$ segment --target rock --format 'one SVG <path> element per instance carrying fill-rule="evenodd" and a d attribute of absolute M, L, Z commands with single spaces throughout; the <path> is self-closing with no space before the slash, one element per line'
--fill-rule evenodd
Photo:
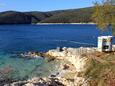
<path fill-rule="evenodd" d="M 49 77 L 53 77 L 51 78 L 56 77 L 56 75 L 52 75 Z"/>
<path fill-rule="evenodd" d="M 83 72 L 87 70 L 89 66 L 88 66 L 90 60 L 87 58 L 86 57 L 81 57 L 82 56 L 72 57 L 73 59 L 70 61 L 73 62 L 74 66 L 76 67 L 76 70 L 77 72 Z M 74 59 L 75 58 L 75 59 Z"/>
<path fill-rule="evenodd" d="M 63 51 L 63 48 L 59 47 L 58 46 L 56 50 L 59 52 Z"/>
<path fill-rule="evenodd" d="M 87 53 L 95 52 L 94 51 L 94 47 L 93 49 L 89 48 L 85 48 L 81 47 L 82 48 L 67 48 L 66 47 L 66 51 L 64 51 L 58 52 L 60 51 L 54 50 L 49 50 L 47 53 L 48 55 L 53 57 L 57 59 L 65 59 L 70 62 L 72 63 L 70 64 L 72 64 L 76 67 L 76 71 L 81 72 L 85 71 L 88 67 L 87 63 L 88 64 L 89 63 L 89 59 L 87 57 L 83 57 L 82 54 Z M 65 48 L 63 49 L 64 50 Z M 88 52 L 89 51 L 91 52 Z"/>
<path fill-rule="evenodd" d="M 26 82 L 28 81 L 16 81 L 18 82 L 14 82 L 7 84 L 3 85 L 5 86 L 22 86 L 28 83 Z"/>
<path fill-rule="evenodd" d="M 54 58 L 48 58 L 48 62 L 54 61 L 56 59 Z"/>
<path fill-rule="evenodd" d="M 21 53 L 19 56 L 24 58 L 31 59 L 40 58 L 40 59 L 45 57 L 45 54 L 40 52 L 32 52 L 28 51 L 30 52 Z"/>
<path fill-rule="evenodd" d="M 67 51 L 67 47 L 63 47 L 62 49 L 63 51 Z"/>
<path fill-rule="evenodd" d="M 48 55 L 57 59 L 62 59 L 68 61 L 72 64 L 74 65 L 76 73 L 74 78 L 73 76 L 73 79 L 68 79 L 61 77 L 59 81 L 61 81 L 61 83 L 62 83 L 66 86 L 82 86 L 80 85 L 85 86 L 89 86 L 89 83 L 85 80 L 87 79 L 81 76 L 80 78 L 78 74 L 80 73 L 82 74 L 86 72 L 86 71 L 90 66 L 90 59 L 85 56 L 85 54 L 87 54 L 94 53 L 96 50 L 96 48 L 86 48 L 80 47 L 82 48 L 62 48 L 63 50 L 64 51 L 50 50 L 47 52 Z M 61 68 L 65 70 L 69 68 L 69 66 L 65 64 L 66 65 L 62 65 L 64 66 Z"/>
<path fill-rule="evenodd" d="M 48 79 L 49 78 L 39 78 L 35 77 L 35 78 L 30 79 L 26 81 L 22 81 L 14 82 L 9 84 L 1 85 L 4 86 L 64 86 L 59 80 L 55 78 L 56 79 L 52 78 Z"/>
<path fill-rule="evenodd" d="M 27 84 L 24 85 L 26 86 L 35 86 L 35 85 L 31 83 L 27 83 Z"/>
<path fill-rule="evenodd" d="M 65 64 L 63 67 L 63 70 L 69 69 L 69 66 Z"/>
<path fill-rule="evenodd" d="M 5 74 L 11 73 L 13 70 L 13 68 L 12 67 L 8 65 L 9 66 L 3 67 L 5 68 L 0 68 L 0 73 Z"/>
<path fill-rule="evenodd" d="M 39 79 L 41 78 L 36 77 L 33 78 L 26 81 L 30 83 L 36 83 L 41 80 Z"/>
<path fill-rule="evenodd" d="M 87 82 L 85 78 L 81 77 L 76 77 L 74 84 L 76 86 L 90 86 L 88 82 Z"/>

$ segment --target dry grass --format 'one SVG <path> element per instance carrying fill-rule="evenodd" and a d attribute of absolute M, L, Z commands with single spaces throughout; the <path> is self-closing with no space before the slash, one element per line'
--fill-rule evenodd
<path fill-rule="evenodd" d="M 90 85 L 93 86 L 115 86 L 115 57 L 114 52 L 108 53 L 104 53 L 96 52 L 94 53 L 86 56 L 90 59 L 90 68 L 85 72 L 85 76 L 88 78 L 91 77 Z"/>

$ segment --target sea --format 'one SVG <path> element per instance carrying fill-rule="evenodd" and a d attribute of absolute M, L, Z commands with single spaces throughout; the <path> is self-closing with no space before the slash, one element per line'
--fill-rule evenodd
<path fill-rule="evenodd" d="M 103 32 L 96 27 L 96 25 L 90 24 L 47 24 L 41 24 L 36 25 L 0 25 L 0 79 L 5 77 L 5 79 L 11 79 L 18 80 L 35 77 L 48 77 L 49 75 L 52 71 L 56 71 L 56 68 L 58 68 L 58 65 L 55 64 L 61 64 L 57 61 L 49 62 L 48 61 L 41 58 L 33 59 L 22 58 L 18 55 L 25 52 L 46 52 L 51 49 L 55 49 L 58 47 L 70 47 L 74 48 L 85 47 L 96 47 L 97 45 L 97 38 L 98 36 L 107 35 L 112 35 L 111 30 L 112 29 L 108 29 Z"/>

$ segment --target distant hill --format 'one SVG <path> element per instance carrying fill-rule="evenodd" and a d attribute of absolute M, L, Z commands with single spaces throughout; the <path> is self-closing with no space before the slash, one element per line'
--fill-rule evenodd
<path fill-rule="evenodd" d="M 56 23 L 85 23 L 92 22 L 92 21 L 91 17 L 93 12 L 93 8 L 81 8 L 83 9 L 79 9 L 67 10 L 63 12 L 61 12 L 52 16 L 41 21 L 39 22 L 44 23 L 53 23 L 51 22 Z"/>
<path fill-rule="evenodd" d="M 93 8 L 80 8 L 82 9 L 78 9 L 62 10 L 55 11 L 43 12 L 34 11 L 30 12 L 20 12 L 12 11 L 0 12 L 0 24 L 25 24 L 40 23 L 85 23 L 92 22 L 91 17 L 92 12 L 93 14 Z"/>
<path fill-rule="evenodd" d="M 31 12 L 24 12 L 26 15 L 31 16 L 31 23 L 37 23 L 43 20 L 52 16 L 52 14 L 50 13 L 44 12 L 40 12 L 35 11 Z"/>
<path fill-rule="evenodd" d="M 27 15 L 24 13 L 12 11 L 8 11 L 0 13 L 0 24 L 30 24 L 31 22 L 31 16 Z"/>

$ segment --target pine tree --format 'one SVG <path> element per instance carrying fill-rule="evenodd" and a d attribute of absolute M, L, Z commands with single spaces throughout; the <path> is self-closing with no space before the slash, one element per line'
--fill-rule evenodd
<path fill-rule="evenodd" d="M 115 35 L 115 6 L 113 5 L 112 4 L 110 0 L 106 0 L 101 3 L 96 2 L 94 5 L 95 5 L 94 9 L 94 13 L 93 13 L 92 17 L 94 21 L 97 25 L 99 28 L 100 29 L 103 31 L 108 28 L 108 25 L 109 27 L 111 24 L 112 29 L 112 34 Z"/>

